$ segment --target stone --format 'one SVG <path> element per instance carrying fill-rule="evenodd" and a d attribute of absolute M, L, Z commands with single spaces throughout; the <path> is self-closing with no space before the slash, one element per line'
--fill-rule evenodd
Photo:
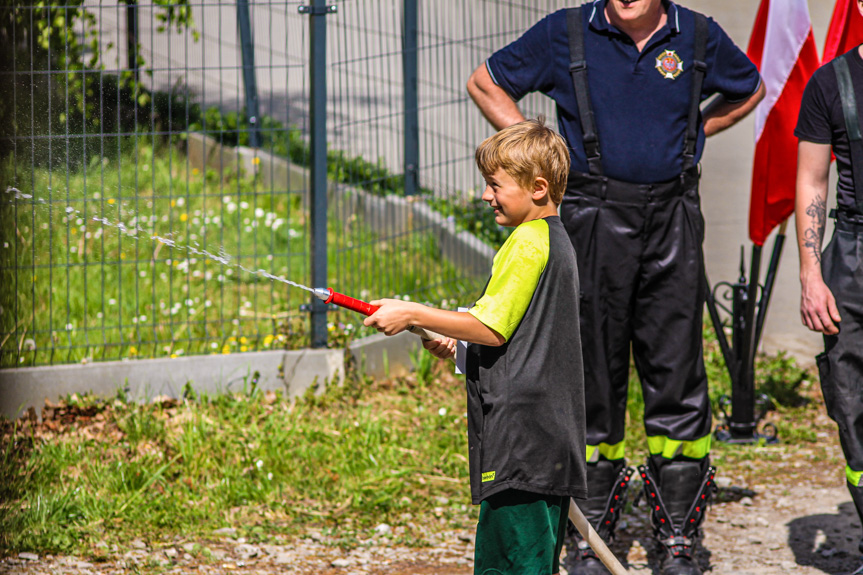
<path fill-rule="evenodd" d="M 23 552 L 18 554 L 18 558 L 28 561 L 38 561 L 40 557 L 36 554 L 27 552 Z"/>

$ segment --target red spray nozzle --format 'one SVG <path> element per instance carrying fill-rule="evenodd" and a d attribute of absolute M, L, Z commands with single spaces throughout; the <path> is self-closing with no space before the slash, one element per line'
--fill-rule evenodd
<path fill-rule="evenodd" d="M 332 303 L 341 307 L 364 314 L 364 315 L 369 316 L 376 312 L 379 308 L 361 300 L 356 299 L 334 291 L 332 288 L 327 288 L 329 292 L 329 296 L 323 302 L 328 304 Z"/>

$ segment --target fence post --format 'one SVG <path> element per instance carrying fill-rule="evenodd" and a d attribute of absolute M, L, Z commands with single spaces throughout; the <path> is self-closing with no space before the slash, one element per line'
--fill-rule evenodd
<path fill-rule="evenodd" d="M 254 50 L 251 31 L 249 8 L 248 0 L 237 0 L 238 25 L 241 39 L 241 51 L 245 97 L 246 113 L 249 124 L 249 142 L 251 147 L 256 148 L 260 147 L 260 136 L 258 126 L 258 96 L 255 77 Z"/>
<path fill-rule="evenodd" d="M 310 48 L 310 134 L 311 224 L 311 245 L 312 259 L 311 280 L 313 288 L 328 287 L 327 274 L 327 196 L 328 189 L 327 172 L 327 133 L 326 129 L 327 97 L 326 72 L 326 14 L 336 12 L 336 5 L 328 6 L 325 0 L 312 0 L 311 4 L 299 6 L 299 12 L 310 15 L 309 26 Z M 327 347 L 327 305 L 315 297 L 311 297 L 311 347 L 318 348 Z"/>
<path fill-rule="evenodd" d="M 418 0 L 403 0 L 403 54 L 404 102 L 404 192 L 406 196 L 415 195 L 418 191 L 419 159 L 418 85 Z"/>
<path fill-rule="evenodd" d="M 138 39 L 139 35 L 138 12 L 137 0 L 127 0 L 126 17 L 126 45 L 127 65 L 129 70 L 132 74 L 137 87 L 137 83 L 139 80 L 138 55 Z"/>

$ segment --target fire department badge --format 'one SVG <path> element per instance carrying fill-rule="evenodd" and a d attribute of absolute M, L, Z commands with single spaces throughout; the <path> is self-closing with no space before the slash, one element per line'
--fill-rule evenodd
<path fill-rule="evenodd" d="M 683 70 L 683 62 L 674 50 L 663 50 L 656 59 L 656 68 L 666 79 L 675 79 Z"/>

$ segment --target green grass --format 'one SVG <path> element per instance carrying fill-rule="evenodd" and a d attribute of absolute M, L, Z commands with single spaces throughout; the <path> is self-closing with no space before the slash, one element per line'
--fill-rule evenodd
<path fill-rule="evenodd" d="M 107 403 L 73 397 L 46 415 L 47 423 L 38 429 L 7 427 L 2 437 L 3 483 L 0 510 L 0 550 L 99 553 L 93 545 L 101 540 L 123 544 L 139 536 L 151 541 L 178 535 L 193 540 L 227 525 L 254 541 L 264 541 L 273 536 L 298 532 L 312 525 L 339 530 L 345 540 L 382 522 L 406 526 L 414 516 L 435 515 L 434 524 L 463 526 L 468 508 L 464 387 L 451 376 L 440 378 L 441 363 L 434 363 L 434 383 L 422 383 L 413 377 L 375 383 L 354 377 L 342 387 L 331 386 L 321 396 L 308 395 L 295 403 L 248 386 L 242 393 L 212 397 L 187 396 L 183 401 L 139 406 L 119 398 Z M 407 529 L 402 542 L 420 542 L 429 522 L 413 520 L 420 526 Z"/>
<path fill-rule="evenodd" d="M 0 194 L 0 278 L 4 286 L 0 295 L 0 367 L 93 360 L 235 352 L 282 347 L 296 348 L 308 346 L 307 315 L 298 309 L 309 300 L 309 293 L 243 270 L 260 270 L 301 283 L 310 284 L 310 222 L 299 193 L 264 188 L 258 178 L 236 173 L 198 172 L 178 150 L 143 139 L 125 141 L 118 159 L 94 159 L 86 168 L 68 173 L 58 169 L 2 167 L 0 181 L 13 182 L 17 190 L 34 198 L 12 201 L 13 194 Z M 387 238 L 385 230 L 373 230 L 354 218 L 344 223 L 334 210 L 328 218 L 328 274 L 332 287 L 364 285 L 370 288 L 353 296 L 369 298 L 408 294 L 414 299 L 439 302 L 461 288 L 458 271 L 439 257 L 434 238 L 426 232 Z M 363 331 L 359 315 L 348 312 L 333 313 L 330 329 L 335 346 Z M 222 252 L 232 256 L 228 264 L 152 239 L 155 235 L 217 256 Z"/>

